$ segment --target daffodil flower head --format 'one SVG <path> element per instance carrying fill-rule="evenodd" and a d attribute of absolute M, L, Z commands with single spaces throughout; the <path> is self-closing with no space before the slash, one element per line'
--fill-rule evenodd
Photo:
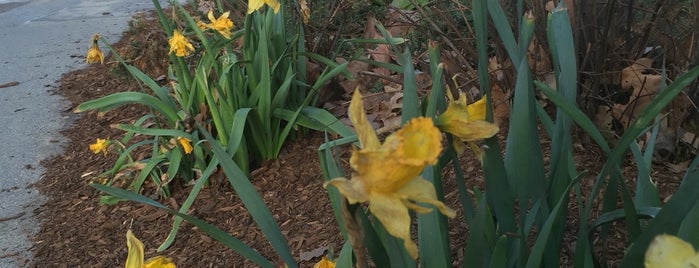
<path fill-rule="evenodd" d="M 248 9 L 247 14 L 251 14 L 257 10 L 261 9 L 264 5 L 266 5 L 273 9 L 274 13 L 277 14 L 280 8 L 280 4 L 278 0 L 248 0 Z"/>
<path fill-rule="evenodd" d="M 128 254 L 127 259 L 125 264 L 125 268 L 176 268 L 176 265 L 169 258 L 161 256 L 157 256 L 144 261 L 144 248 L 142 242 L 136 238 L 133 234 L 131 230 L 128 230 L 126 235 L 127 239 L 127 244 Z"/>
<path fill-rule="evenodd" d="M 217 18 L 213 17 L 213 11 L 209 10 L 207 17 L 211 23 L 205 25 L 206 27 L 216 31 L 220 33 L 225 39 L 230 39 L 231 31 L 233 25 L 232 21 L 228 18 L 230 12 L 226 12 Z"/>
<path fill-rule="evenodd" d="M 109 140 L 97 138 L 95 143 L 89 145 L 89 149 L 95 154 L 102 152 L 103 152 L 105 156 L 107 153 L 107 149 L 110 144 Z"/>
<path fill-rule="evenodd" d="M 188 139 L 183 137 L 177 137 L 177 140 L 178 142 L 182 147 L 185 153 L 186 154 L 190 154 L 193 150 L 193 148 L 191 144 L 191 140 Z"/>
<path fill-rule="evenodd" d="M 447 92 L 449 103 L 445 112 L 438 117 L 435 124 L 443 131 L 451 134 L 463 141 L 467 142 L 480 140 L 492 137 L 500 130 L 495 124 L 485 121 L 486 107 L 486 100 L 485 96 L 472 104 L 468 105 L 466 95 L 462 93 L 456 101 L 449 90 Z"/>
<path fill-rule="evenodd" d="M 175 52 L 175 56 L 182 57 L 189 55 L 194 49 L 193 45 L 182 35 L 179 31 L 175 30 L 172 37 L 168 41 L 170 48 L 169 53 Z"/>
<path fill-rule="evenodd" d="M 670 268 L 699 267 L 699 255 L 695 250 L 692 245 L 675 236 L 666 234 L 662 234 L 657 236 L 656 236 L 649 246 L 645 254 L 644 264 L 646 268 Z"/>
<path fill-rule="evenodd" d="M 102 64 L 104 60 L 104 55 L 100 49 L 98 44 L 100 36 L 99 34 L 94 34 L 92 38 L 91 39 L 92 44 L 90 49 L 88 51 L 86 57 L 86 62 L 89 63 L 95 63 L 100 62 L 98 63 Z"/>
<path fill-rule="evenodd" d="M 355 172 L 350 180 L 343 178 L 336 178 L 325 183 L 325 188 L 329 185 L 335 186 L 347 199 L 350 204 L 368 202 L 370 211 L 385 227 L 390 234 L 403 240 L 406 249 L 412 258 L 417 259 L 418 253 L 417 247 L 410 237 L 410 222 L 409 208 L 421 213 L 430 212 L 431 209 L 417 204 L 418 202 L 434 205 L 443 214 L 449 217 L 455 217 L 455 212 L 437 199 L 435 188 L 431 183 L 419 175 L 426 166 L 435 164 L 442 150 L 441 141 L 441 133 L 433 124 L 432 119 L 423 117 L 414 118 L 401 129 L 387 137 L 385 142 L 381 144 L 376 133 L 367 119 L 361 94 L 356 90 L 350 104 L 349 115 L 355 129 L 362 148 L 353 150 L 349 163 Z"/>

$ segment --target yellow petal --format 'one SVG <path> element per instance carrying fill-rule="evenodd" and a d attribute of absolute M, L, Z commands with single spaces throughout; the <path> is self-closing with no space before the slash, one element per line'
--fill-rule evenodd
<path fill-rule="evenodd" d="M 250 14 L 259 9 L 265 4 L 265 1 L 263 0 L 249 0 L 248 3 L 248 9 L 247 13 Z"/>
<path fill-rule="evenodd" d="M 463 141 L 462 141 L 457 137 L 452 140 L 452 146 L 455 151 L 458 155 L 462 154 L 465 151 L 466 147 L 466 146 Z"/>
<path fill-rule="evenodd" d="M 663 234 L 656 236 L 647 249 L 644 263 L 646 268 L 659 268 L 682 267 L 699 267 L 699 263 L 696 263 L 699 259 L 697 259 L 697 253 L 692 246 L 692 245 L 673 235 Z M 694 266 L 690 266 L 690 264 L 694 264 Z"/>
<path fill-rule="evenodd" d="M 326 189 L 329 184 L 336 187 L 341 194 L 346 197 L 350 204 L 360 203 L 369 201 L 368 191 L 365 186 L 362 180 L 355 177 L 351 180 L 347 180 L 346 178 L 335 178 L 323 184 Z"/>
<path fill-rule="evenodd" d="M 193 45 L 182 35 L 179 31 L 175 30 L 172 37 L 168 41 L 170 48 L 169 53 L 175 52 L 176 56 L 183 57 L 189 55 L 194 49 Z"/>
<path fill-rule="evenodd" d="M 151 258 L 146 261 L 143 267 L 146 268 L 176 268 L 176 266 L 172 261 L 171 259 L 163 256 L 158 256 Z"/>
<path fill-rule="evenodd" d="M 193 148 L 190 142 L 192 141 L 188 139 L 183 137 L 178 137 L 177 140 L 182 147 L 185 153 L 186 154 L 190 154 L 193 150 Z"/>
<path fill-rule="evenodd" d="M 102 64 L 104 60 L 104 56 L 103 54 L 97 45 L 96 45 L 91 48 L 88 51 L 86 58 L 86 63 L 98 63 L 98 62 Z"/>
<path fill-rule="evenodd" d="M 104 60 L 104 55 L 100 49 L 98 43 L 99 43 L 100 35 L 98 34 L 94 34 L 91 39 L 92 45 L 88 52 L 86 56 L 86 62 L 89 63 L 96 63 L 98 62 L 102 64 Z"/>
<path fill-rule="evenodd" d="M 128 254 L 127 259 L 125 263 L 125 268 L 142 268 L 144 260 L 144 250 L 143 245 L 133 234 L 131 230 L 128 230 L 126 235 L 127 239 L 127 244 Z"/>
<path fill-rule="evenodd" d="M 467 105 L 466 95 L 462 93 L 458 100 L 454 100 L 449 90 L 448 95 L 450 101 L 446 111 L 437 118 L 436 124 L 440 129 L 457 137 L 463 141 L 474 141 L 492 137 L 500 130 L 495 124 L 485 121 L 485 97 L 470 105 Z"/>
<path fill-rule="evenodd" d="M 205 24 L 205 26 L 214 30 L 218 32 L 225 38 L 229 39 L 233 25 L 232 21 L 229 18 L 228 20 L 229 12 L 224 13 L 218 18 L 213 17 L 213 11 L 210 9 L 207 15 L 211 23 L 209 24 Z"/>
<path fill-rule="evenodd" d="M 474 121 L 479 121 L 477 120 L 484 121 L 486 118 L 486 96 L 483 96 L 481 99 L 467 106 L 467 109 L 469 117 L 468 119 Z"/>
<path fill-rule="evenodd" d="M 448 207 L 442 202 L 437 199 L 436 192 L 434 187 L 432 183 L 428 181 L 421 177 L 417 177 L 407 183 L 402 187 L 395 192 L 402 199 L 406 199 L 411 200 L 417 202 L 430 204 L 435 206 L 441 213 L 450 218 L 454 218 L 456 214 L 455 211 Z"/>
<path fill-rule="evenodd" d="M 95 143 L 89 145 L 89 149 L 95 154 L 102 152 L 106 155 L 107 153 L 107 149 L 109 145 L 109 142 L 105 139 L 101 139 L 97 138 Z"/>
<path fill-rule="evenodd" d="M 407 207 L 404 206 L 402 201 L 397 195 L 391 194 L 372 194 L 370 198 L 369 208 L 371 212 L 384 226 L 389 233 L 393 236 L 402 239 L 404 243 L 404 246 L 409 254 L 413 259 L 417 259 L 418 255 L 418 249 L 416 244 L 411 240 L 410 233 L 410 228 L 411 222 Z"/>
<path fill-rule="evenodd" d="M 329 260 L 325 257 L 321 257 L 323 258 L 317 263 L 312 267 L 314 268 L 335 268 L 335 262 Z"/>
<path fill-rule="evenodd" d="M 216 20 L 216 19 L 213 14 L 213 10 L 211 9 L 210 9 L 207 14 L 207 17 L 211 23 L 212 22 Z"/>
<path fill-rule="evenodd" d="M 275 14 L 278 13 L 278 12 L 280 8 L 280 4 L 278 0 L 264 0 L 265 4 L 266 4 L 273 9 L 273 11 Z"/>
<path fill-rule="evenodd" d="M 352 123 L 354 127 L 363 150 L 364 149 L 378 149 L 381 145 L 375 131 L 372 126 L 367 119 L 364 109 L 364 105 L 361 94 L 357 88 L 354 93 L 350 104 L 349 111 L 349 116 Z"/>
<path fill-rule="evenodd" d="M 484 139 L 489 138 L 495 135 L 500 129 L 495 124 L 485 121 L 465 121 L 457 120 L 450 123 L 439 127 L 444 131 L 449 133 L 457 137 L 463 141 L 475 141 Z"/>

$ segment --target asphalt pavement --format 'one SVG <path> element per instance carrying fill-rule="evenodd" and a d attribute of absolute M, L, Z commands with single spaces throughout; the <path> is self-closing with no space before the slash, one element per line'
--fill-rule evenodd
<path fill-rule="evenodd" d="M 26 1 L 0 0 L 0 268 L 26 267 L 31 263 L 33 243 L 30 238 L 37 232 L 41 221 L 33 212 L 46 201 L 31 184 L 39 182 L 44 171 L 39 161 L 61 153 L 66 139 L 59 134 L 60 129 L 68 127 L 73 118 L 64 113 L 69 107 L 67 102 L 51 92 L 62 74 L 86 66 L 84 56 L 88 49 L 92 33 L 99 33 L 111 43 L 116 42 L 132 16 L 141 11 L 154 8 L 150 0 L 30 0 Z"/>

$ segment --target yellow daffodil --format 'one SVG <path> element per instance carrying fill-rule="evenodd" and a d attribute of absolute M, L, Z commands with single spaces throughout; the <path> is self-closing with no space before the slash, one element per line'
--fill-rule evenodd
<path fill-rule="evenodd" d="M 125 264 L 125 268 L 176 268 L 176 266 L 168 257 L 158 256 L 151 258 L 144 262 L 144 248 L 142 242 L 136 238 L 130 230 L 128 230 L 126 235 L 127 239 L 127 244 L 128 254 L 127 259 Z"/>
<path fill-rule="evenodd" d="M 261 8 L 266 4 L 268 6 L 273 9 L 274 13 L 278 13 L 280 6 L 280 4 L 278 0 L 248 0 L 248 14 L 252 14 L 255 11 Z"/>
<path fill-rule="evenodd" d="M 455 212 L 437 199 L 434 186 L 428 181 L 419 176 L 425 166 L 435 164 L 442 150 L 441 141 L 441 134 L 430 118 L 420 117 L 413 119 L 401 129 L 387 137 L 385 142 L 381 144 L 375 131 L 367 119 L 361 94 L 356 90 L 350 104 L 349 113 L 350 119 L 354 126 L 362 148 L 353 150 L 349 163 L 355 172 L 350 180 L 343 178 L 336 178 L 328 182 L 324 186 L 333 185 L 347 198 L 350 204 L 368 202 L 370 211 L 385 227 L 390 234 L 403 240 L 406 249 L 412 258 L 417 259 L 418 251 L 416 244 L 410 239 L 410 222 L 409 208 L 423 214 L 432 210 L 417 204 L 417 202 L 431 204 L 438 208 L 440 212 L 449 217 L 455 217 Z"/>
<path fill-rule="evenodd" d="M 177 140 L 178 142 L 182 147 L 185 153 L 186 154 L 190 154 L 193 150 L 193 148 L 191 144 L 191 140 L 188 139 L 183 137 L 177 137 Z"/>
<path fill-rule="evenodd" d="M 95 143 L 89 145 L 89 149 L 95 154 L 102 152 L 106 155 L 107 153 L 107 149 L 109 145 L 109 141 L 105 139 L 103 139 L 97 138 Z"/>
<path fill-rule="evenodd" d="M 666 234 L 663 234 L 656 236 L 647 249 L 644 263 L 646 268 L 670 268 L 699 267 L 699 255 L 695 250 L 692 245 L 675 236 Z"/>
<path fill-rule="evenodd" d="M 189 55 L 195 49 L 192 45 L 179 31 L 175 30 L 172 37 L 168 40 L 170 48 L 169 53 L 175 52 L 176 56 L 183 57 Z"/>
<path fill-rule="evenodd" d="M 216 19 L 213 15 L 213 11 L 209 9 L 207 16 L 211 24 L 205 24 L 205 26 L 220 33 L 224 37 L 229 40 L 231 32 L 233 25 L 232 21 L 228 18 L 229 16 L 229 12 L 224 13 Z"/>
<path fill-rule="evenodd" d="M 99 48 L 98 44 L 100 36 L 99 34 L 94 34 L 91 40 L 92 44 L 91 48 L 88 50 L 86 58 L 86 62 L 89 63 L 95 63 L 100 62 L 98 63 L 102 64 L 104 60 L 104 55 L 100 49 Z"/>
<path fill-rule="evenodd" d="M 323 258 L 312 267 L 315 268 L 335 268 L 335 262 L 329 260 L 325 257 L 321 257 Z"/>
<path fill-rule="evenodd" d="M 480 140 L 494 136 L 499 130 L 498 126 L 485 120 L 486 114 L 486 96 L 468 106 L 466 96 L 462 93 L 456 101 L 449 90 L 447 92 L 449 103 L 445 112 L 438 117 L 435 123 L 442 131 L 452 134 L 459 140 L 454 140 L 454 147 L 459 154 L 465 149 L 462 142 L 468 142 L 475 153 L 480 157 L 480 151 L 474 142 Z"/>

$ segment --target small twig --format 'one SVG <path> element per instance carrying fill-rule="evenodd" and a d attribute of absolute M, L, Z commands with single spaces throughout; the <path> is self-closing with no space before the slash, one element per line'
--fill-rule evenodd
<path fill-rule="evenodd" d="M 7 83 L 3 84 L 0 84 L 0 88 L 3 88 L 15 86 L 19 84 L 19 82 L 15 81 Z"/>
<path fill-rule="evenodd" d="M 23 216 L 24 214 L 25 216 L 25 212 L 21 212 L 17 214 L 12 216 L 6 217 L 4 217 L 0 218 L 0 222 L 7 221 L 19 218 Z"/>
<path fill-rule="evenodd" d="M 9 252 L 11 253 L 6 253 L 2 255 L 0 255 L 0 259 L 6 258 L 10 257 L 19 256 L 20 253 L 18 252 Z"/>

